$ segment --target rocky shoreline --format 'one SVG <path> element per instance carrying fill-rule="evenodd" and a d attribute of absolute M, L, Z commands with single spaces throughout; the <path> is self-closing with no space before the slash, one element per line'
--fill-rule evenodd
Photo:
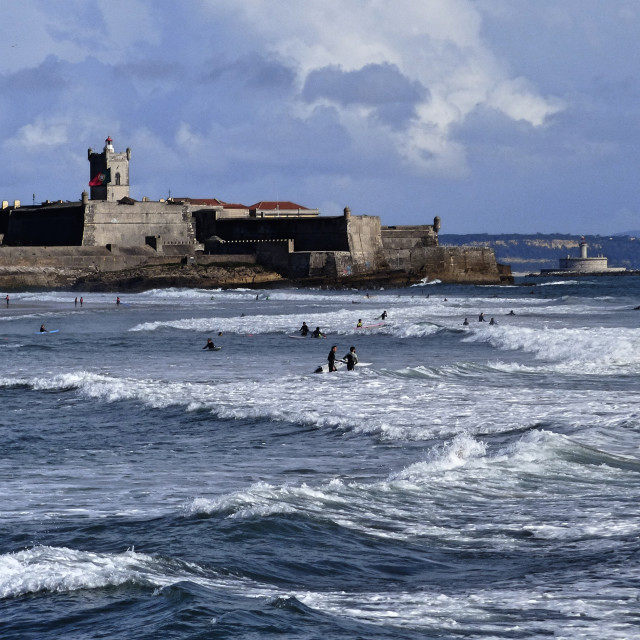
<path fill-rule="evenodd" d="M 394 270 L 341 278 L 311 277 L 300 279 L 288 279 L 277 272 L 256 264 L 196 264 L 170 263 L 159 265 L 143 265 L 115 271 L 104 271 L 95 269 L 45 266 L 40 267 L 32 266 L 0 267 L 0 290 L 7 291 L 38 290 L 67 290 L 89 292 L 128 292 L 133 293 L 162 288 L 196 288 L 211 289 L 252 288 L 259 289 L 295 287 L 334 288 L 360 288 L 405 287 L 420 281 L 424 274 Z"/>

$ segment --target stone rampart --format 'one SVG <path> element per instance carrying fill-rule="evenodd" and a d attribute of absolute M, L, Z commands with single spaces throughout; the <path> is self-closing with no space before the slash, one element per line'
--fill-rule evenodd
<path fill-rule="evenodd" d="M 35 208 L 17 208 L 10 211 L 6 217 L 6 230 L 3 244 L 11 246 L 76 246 L 82 243 L 84 217 L 83 212 L 83 206 L 79 203 L 53 203 Z"/>
<path fill-rule="evenodd" d="M 494 250 L 486 247 L 455 247 L 439 246 L 414 250 L 411 259 L 416 264 L 422 264 L 422 270 L 425 276 L 431 280 L 438 279 L 444 282 L 459 283 L 477 283 L 496 284 L 501 282 L 501 275 L 496 260 Z"/>
<path fill-rule="evenodd" d="M 356 217 L 349 217 L 347 228 L 348 242 L 351 260 L 349 265 L 338 265 L 338 273 L 346 270 L 351 275 L 386 269 L 388 268 L 388 264 L 383 246 L 381 235 L 381 226 L 379 217 L 360 216 Z"/>
<path fill-rule="evenodd" d="M 159 236 L 165 244 L 196 244 L 189 205 L 176 205 L 159 202 L 134 202 L 130 204 L 122 204 L 103 201 L 89 201 L 85 208 L 84 231 L 82 242 L 83 246 L 104 246 L 111 243 L 120 246 L 143 246 L 148 236 Z"/>

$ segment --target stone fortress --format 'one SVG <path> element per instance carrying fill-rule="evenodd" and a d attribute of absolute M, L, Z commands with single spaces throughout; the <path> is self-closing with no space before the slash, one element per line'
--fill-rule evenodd
<path fill-rule="evenodd" d="M 31 206 L 21 206 L 19 201 L 3 201 L 0 213 L 0 286 L 12 272 L 21 273 L 20 284 L 46 285 L 46 277 L 35 277 L 44 270 L 107 273 L 142 266 L 181 264 L 193 267 L 215 264 L 255 264 L 278 273 L 286 281 L 298 284 L 353 285 L 388 281 L 397 284 L 437 279 L 450 282 L 497 283 L 509 278 L 508 268 L 501 270 L 496 263 L 494 250 L 482 247 L 442 247 L 438 245 L 439 217 L 430 225 L 406 226 L 382 226 L 378 216 L 352 215 L 347 206 L 342 216 L 320 216 L 318 209 L 309 209 L 291 202 L 260 202 L 250 206 L 227 203 L 216 198 L 200 199 L 187 197 L 137 201 L 129 196 L 131 149 L 117 153 L 109 136 L 101 153 L 88 149 L 90 192 L 83 191 L 80 201 L 47 201 Z M 34 276 L 30 282 L 28 275 L 30 269 Z"/>
<path fill-rule="evenodd" d="M 617 274 L 627 272 L 626 268 L 614 267 L 608 267 L 608 258 L 604 256 L 600 255 L 596 257 L 588 257 L 587 253 L 588 245 L 583 235 L 580 244 L 580 257 L 573 257 L 569 255 L 559 260 L 559 265 L 557 269 L 545 269 L 541 270 L 541 275 L 592 275 L 596 274 L 600 275 Z"/>

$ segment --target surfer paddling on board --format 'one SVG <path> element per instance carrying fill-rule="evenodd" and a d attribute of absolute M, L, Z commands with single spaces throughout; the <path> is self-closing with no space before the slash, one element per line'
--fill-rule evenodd
<path fill-rule="evenodd" d="M 211 338 L 208 338 L 207 341 L 206 345 L 203 347 L 203 351 L 205 349 L 214 350 L 215 348 L 215 346 Z"/>
<path fill-rule="evenodd" d="M 42 324 L 39 331 L 40 331 L 40 333 L 48 332 L 44 324 Z"/>
<path fill-rule="evenodd" d="M 338 371 L 335 364 L 337 348 L 337 345 L 333 345 L 328 355 L 328 368 L 329 372 L 333 372 Z"/>
<path fill-rule="evenodd" d="M 362 320 L 363 319 L 359 319 L 357 323 L 356 328 L 362 328 L 363 325 Z"/>

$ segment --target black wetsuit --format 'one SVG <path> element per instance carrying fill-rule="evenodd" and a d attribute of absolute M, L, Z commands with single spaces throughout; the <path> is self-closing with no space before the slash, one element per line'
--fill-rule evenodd
<path fill-rule="evenodd" d="M 205 349 L 215 350 L 215 346 L 213 342 L 207 342 L 207 344 L 203 347 L 203 351 Z"/>
<path fill-rule="evenodd" d="M 309 329 L 307 325 L 305 324 L 303 324 L 299 331 L 301 335 L 301 336 L 305 337 L 308 335 Z"/>
<path fill-rule="evenodd" d="M 329 371 L 330 372 L 337 371 L 335 364 L 336 356 L 335 351 L 334 353 L 333 348 L 329 353 L 328 357 Z"/>
<path fill-rule="evenodd" d="M 346 360 L 347 364 L 347 370 L 354 370 L 356 365 L 358 361 L 358 358 L 355 352 L 350 352 L 346 355 L 345 355 L 343 359 Z"/>

